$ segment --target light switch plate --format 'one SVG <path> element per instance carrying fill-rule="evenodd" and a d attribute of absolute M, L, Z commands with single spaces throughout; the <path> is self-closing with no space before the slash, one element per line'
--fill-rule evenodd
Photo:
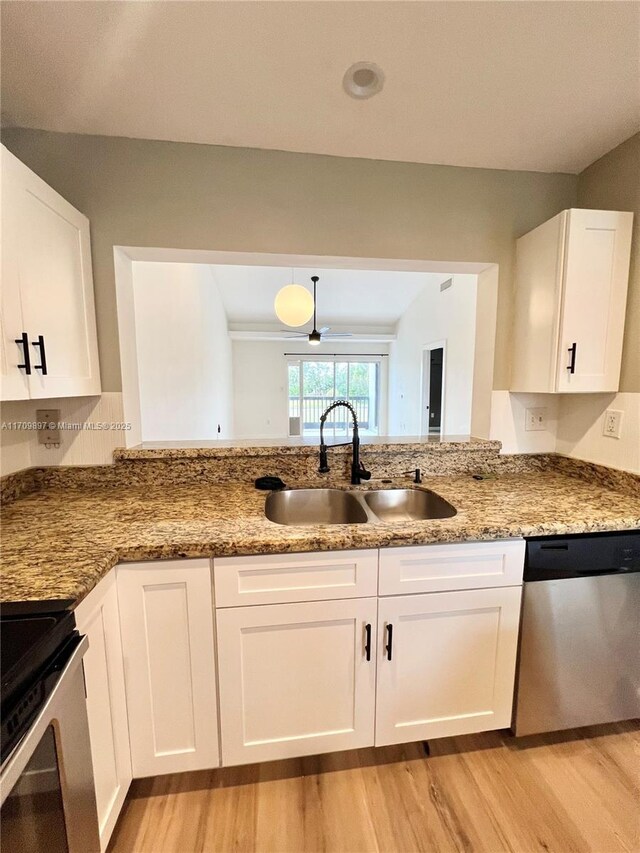
<path fill-rule="evenodd" d="M 621 435 L 623 412 L 618 410 L 606 410 L 604 415 L 603 434 L 605 436 L 619 439 Z"/>
<path fill-rule="evenodd" d="M 547 429 L 547 423 L 548 411 L 546 407 L 536 407 L 526 409 L 525 430 L 528 431 L 541 431 Z"/>

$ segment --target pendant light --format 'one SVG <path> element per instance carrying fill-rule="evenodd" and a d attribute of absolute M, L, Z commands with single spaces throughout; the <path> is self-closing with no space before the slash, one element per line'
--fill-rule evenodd
<path fill-rule="evenodd" d="M 292 327 L 302 326 L 310 320 L 314 311 L 314 300 L 312 295 L 306 287 L 293 283 L 294 270 L 291 270 L 292 283 L 280 289 L 275 297 L 274 306 L 276 315 L 281 322 L 287 326 Z"/>
<path fill-rule="evenodd" d="M 316 318 L 316 295 L 317 283 L 319 278 L 316 274 L 311 277 L 313 284 L 313 329 L 308 338 L 309 345 L 316 346 L 320 345 L 322 339 L 321 332 L 317 331 Z"/>

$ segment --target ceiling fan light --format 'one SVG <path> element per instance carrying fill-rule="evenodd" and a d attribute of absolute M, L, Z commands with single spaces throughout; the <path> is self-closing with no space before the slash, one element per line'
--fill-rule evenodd
<path fill-rule="evenodd" d="M 276 315 L 281 322 L 290 327 L 298 327 L 303 325 L 311 319 L 314 309 L 313 297 L 309 290 L 301 285 L 291 284 L 280 289 L 275 298 L 274 307 Z"/>
<path fill-rule="evenodd" d="M 321 342 L 321 333 L 314 329 L 309 335 L 309 344 L 313 346 L 318 346 Z"/>

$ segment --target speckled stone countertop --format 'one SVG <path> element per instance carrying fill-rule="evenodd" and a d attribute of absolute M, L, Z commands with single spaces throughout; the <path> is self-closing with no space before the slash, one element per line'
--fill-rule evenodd
<path fill-rule="evenodd" d="M 317 458 L 319 437 L 308 438 L 273 439 L 257 440 L 253 439 L 226 441 L 194 442 L 150 442 L 130 448 L 119 448 L 114 451 L 115 461 L 151 459 L 187 459 L 271 456 L 293 456 L 310 455 Z M 412 436 L 390 437 L 364 436 L 360 438 L 362 452 L 371 451 L 378 453 L 391 452 L 419 453 L 427 451 L 431 454 L 456 454 L 470 450 L 500 451 L 501 442 L 466 436 L 455 436 L 443 437 L 435 436 Z M 335 448 L 334 452 L 344 454 L 351 453 L 347 446 Z M 329 437 L 328 442 L 330 446 L 335 440 Z"/>
<path fill-rule="evenodd" d="M 640 528 L 640 499 L 638 495 L 559 470 L 526 470 L 476 482 L 469 474 L 426 478 L 423 488 L 431 488 L 458 508 L 456 517 L 431 521 L 302 527 L 286 527 L 268 521 L 264 515 L 265 494 L 247 484 L 202 482 L 183 484 L 144 485 L 116 484 L 70 489 L 52 485 L 11 502 L 2 511 L 2 600 L 82 599 L 118 561 L 370 548 L 440 542 L 495 539 L 522 536 Z"/>

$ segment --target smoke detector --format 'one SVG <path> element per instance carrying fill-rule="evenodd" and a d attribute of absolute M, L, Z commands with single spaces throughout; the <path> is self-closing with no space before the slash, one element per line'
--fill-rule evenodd
<path fill-rule="evenodd" d="M 382 69 L 373 62 L 361 61 L 354 64 L 347 69 L 343 79 L 343 86 L 347 94 L 356 99 L 366 99 L 371 97 L 381 91 L 383 87 L 385 78 Z"/>

